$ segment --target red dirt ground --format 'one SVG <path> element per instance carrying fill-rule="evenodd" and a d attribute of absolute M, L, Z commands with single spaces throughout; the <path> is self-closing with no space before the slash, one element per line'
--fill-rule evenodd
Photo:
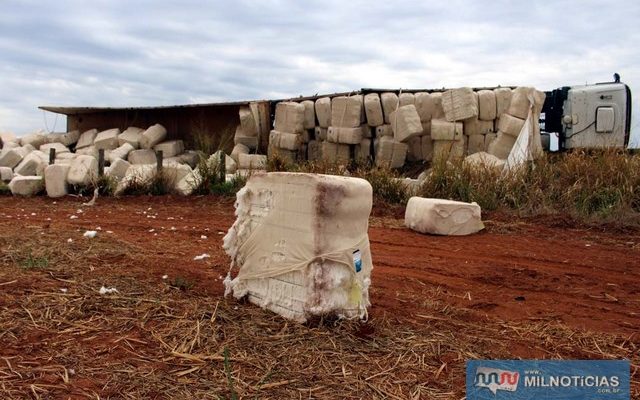
<path fill-rule="evenodd" d="M 446 237 L 423 235 L 404 228 L 401 220 L 392 216 L 372 218 L 369 232 L 374 264 L 371 299 L 373 318 L 385 316 L 411 323 L 422 310 L 410 294 L 436 290 L 441 300 L 467 309 L 477 319 L 495 315 L 504 321 L 517 320 L 554 319 L 579 329 L 630 335 L 640 329 L 640 231 L 610 232 L 600 229 L 565 225 L 561 222 L 509 221 L 508 216 L 496 215 L 485 216 L 487 230 L 468 237 Z M 222 237 L 234 220 L 232 199 L 212 197 L 177 198 L 167 197 L 101 198 L 96 207 L 80 207 L 82 200 L 70 198 L 56 201 L 45 198 L 21 199 L 6 197 L 0 199 L 0 229 L 11 229 L 36 225 L 55 232 L 65 232 L 59 240 L 80 240 L 84 230 L 101 228 L 100 235 L 115 235 L 117 239 L 146 249 L 156 256 L 137 271 L 128 270 L 128 274 L 160 279 L 163 274 L 186 276 L 196 282 L 197 290 L 218 298 L 223 292 L 221 277 L 226 276 L 229 260 L 221 248 Z M 193 261 L 194 255 L 211 254 L 205 261 Z"/>

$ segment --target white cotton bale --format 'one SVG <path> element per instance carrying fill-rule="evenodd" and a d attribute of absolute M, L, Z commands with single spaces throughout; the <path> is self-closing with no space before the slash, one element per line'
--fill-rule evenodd
<path fill-rule="evenodd" d="M 443 110 L 442 101 L 443 92 L 434 92 L 429 94 L 433 102 L 433 111 L 431 120 L 432 119 L 445 119 L 444 108 Z"/>
<path fill-rule="evenodd" d="M 492 90 L 481 90 L 477 92 L 478 98 L 478 119 L 486 121 L 492 121 L 497 117 L 496 113 L 497 109 L 497 105 L 495 92 Z"/>
<path fill-rule="evenodd" d="M 51 132 L 47 134 L 46 135 L 46 143 L 61 143 L 62 140 L 65 134 L 66 133 L 60 132 Z"/>
<path fill-rule="evenodd" d="M 316 123 L 315 109 L 315 105 L 314 101 L 310 100 L 306 100 L 301 102 L 304 107 L 304 119 L 303 126 L 305 130 L 312 129 L 315 127 Z"/>
<path fill-rule="evenodd" d="M 517 137 L 524 126 L 525 120 L 519 118 L 506 113 L 501 116 L 499 124 L 498 130 L 509 136 Z"/>
<path fill-rule="evenodd" d="M 411 197 L 408 202 L 405 213 L 405 226 L 420 233 L 424 233 L 440 235 L 467 235 L 472 234 L 484 229 L 484 225 L 481 219 L 481 208 L 475 203 L 468 203 L 449 200 L 417 197 Z"/>
<path fill-rule="evenodd" d="M 76 150 L 76 154 L 79 155 L 86 155 L 94 157 L 97 159 L 99 156 L 99 150 L 92 145 L 90 146 L 85 147 Z M 106 155 L 107 151 L 106 153 L 105 151 L 105 157 Z"/>
<path fill-rule="evenodd" d="M 248 300 L 290 319 L 301 322 L 314 315 L 340 315 L 348 318 L 363 317 L 369 304 L 368 291 L 372 266 L 367 234 L 368 220 L 372 203 L 372 186 L 363 179 L 314 174 L 270 173 L 252 175 L 243 190 L 238 192 L 236 204 L 237 219 L 223 240 L 225 250 L 239 270 L 237 278 L 225 282 L 226 289 L 238 298 L 247 296 Z M 289 266 L 302 263 L 304 267 L 290 270 Z M 323 254 L 332 254 L 331 260 L 322 258 Z"/>
<path fill-rule="evenodd" d="M 376 166 L 383 166 L 387 165 L 391 168 L 400 168 L 404 165 L 408 149 L 407 144 L 394 140 L 394 138 L 388 136 L 384 136 L 375 140 L 374 144 L 375 158 Z"/>
<path fill-rule="evenodd" d="M 68 171 L 67 178 L 67 184 L 84 186 L 88 185 L 92 179 L 96 178 L 98 173 L 98 160 L 92 156 L 86 155 L 80 155 L 73 160 Z"/>
<path fill-rule="evenodd" d="M 494 91 L 496 99 L 496 118 L 498 118 L 507 111 L 510 105 L 511 98 L 512 94 L 512 90 L 509 88 L 495 88 Z"/>
<path fill-rule="evenodd" d="M 126 143 L 130 144 L 134 149 L 140 149 L 140 140 L 144 131 L 144 129 L 136 127 L 128 127 L 125 131 L 118 135 L 118 141 L 119 147 Z"/>
<path fill-rule="evenodd" d="M 38 194 L 44 190 L 44 181 L 42 176 L 16 176 L 9 182 L 8 186 L 10 190 L 13 195 L 29 197 L 29 196 L 33 196 Z"/>
<path fill-rule="evenodd" d="M 154 151 L 163 151 L 163 157 L 173 157 L 183 153 L 185 150 L 184 142 L 181 140 L 172 140 L 170 141 L 165 141 L 157 144 L 153 147 Z"/>
<path fill-rule="evenodd" d="M 369 93 L 364 96 L 364 107 L 368 126 L 377 127 L 384 124 L 384 115 L 382 109 L 382 104 L 378 93 Z"/>
<path fill-rule="evenodd" d="M 408 147 L 406 159 L 411 162 L 415 162 L 424 160 L 424 157 L 422 153 L 422 136 L 414 136 L 406 141 Z"/>
<path fill-rule="evenodd" d="M 371 145 L 372 141 L 368 138 L 364 138 L 360 143 L 355 146 L 355 151 L 354 155 L 356 160 L 362 162 L 369 160 L 371 156 Z"/>
<path fill-rule="evenodd" d="M 43 133 L 39 131 L 34 133 L 25 135 L 20 138 L 20 142 L 23 147 L 28 144 L 32 146 L 37 149 L 38 148 L 47 142 L 47 136 Z"/>
<path fill-rule="evenodd" d="M 157 160 L 155 151 L 148 149 L 140 149 L 138 150 L 133 150 L 129 152 L 127 159 L 129 163 L 134 165 L 149 164 L 157 164 Z"/>
<path fill-rule="evenodd" d="M 301 135 L 297 134 L 276 131 L 272 130 L 269 137 L 269 144 L 277 148 L 287 150 L 296 151 L 300 148 L 301 144 Z"/>
<path fill-rule="evenodd" d="M 485 136 L 481 134 L 475 135 L 469 135 L 468 138 L 467 154 L 472 154 L 480 152 L 484 152 L 485 146 L 484 141 L 485 143 Z"/>
<path fill-rule="evenodd" d="M 281 132 L 296 133 L 301 133 L 304 128 L 305 106 L 302 104 L 294 102 L 280 102 L 276 104 L 274 129 Z"/>
<path fill-rule="evenodd" d="M 376 128 L 375 138 L 379 138 L 383 136 L 393 136 L 393 131 L 390 124 L 385 124 L 384 125 L 378 126 Z"/>
<path fill-rule="evenodd" d="M 133 146 L 130 143 L 126 142 L 120 146 L 113 150 L 108 153 L 105 157 L 110 163 L 114 163 L 116 160 L 121 159 L 126 160 L 130 152 L 135 150 Z"/>
<path fill-rule="evenodd" d="M 115 149 L 119 146 L 118 141 L 118 135 L 120 135 L 120 129 L 116 128 L 100 131 L 96 136 L 94 140 L 93 144 L 99 151 L 100 149 L 107 150 L 111 150 Z"/>
<path fill-rule="evenodd" d="M 362 140 L 364 138 L 363 127 L 350 128 L 330 126 L 327 132 L 327 140 L 332 143 L 351 144 L 359 144 Z"/>
<path fill-rule="evenodd" d="M 89 129 L 91 130 L 84 131 L 80 136 L 76 144 L 76 150 L 88 147 L 93 145 L 94 140 L 98 132 L 97 129 Z"/>
<path fill-rule="evenodd" d="M 49 154 L 51 149 L 55 149 L 55 153 L 56 155 L 64 153 L 69 153 L 70 151 L 66 146 L 61 143 L 57 142 L 52 142 L 54 143 L 50 143 L 44 144 L 38 149 L 48 155 Z"/>
<path fill-rule="evenodd" d="M 0 181 L 5 182 L 7 182 L 11 180 L 14 176 L 13 170 L 11 168 L 2 166 L 4 167 L 0 167 Z"/>
<path fill-rule="evenodd" d="M 517 139 L 516 137 L 509 135 L 503 133 L 499 131 L 496 137 L 489 145 L 487 152 L 501 159 L 507 159 Z"/>
<path fill-rule="evenodd" d="M 504 168 L 506 161 L 500 159 L 495 156 L 490 154 L 483 151 L 482 151 L 471 154 L 465 158 L 464 163 L 470 165 L 475 166 L 481 168 L 488 168 L 500 171 Z"/>
<path fill-rule="evenodd" d="M 345 144 L 333 143 L 326 141 L 321 143 L 321 148 L 320 152 L 322 160 L 329 163 L 336 163 L 341 164 L 348 163 L 350 159 L 350 150 L 349 145 Z"/>
<path fill-rule="evenodd" d="M 154 124 L 145 130 L 142 134 L 139 142 L 140 148 L 145 149 L 152 149 L 156 145 L 164 141 L 167 136 L 167 131 L 165 127 L 160 124 Z"/>
<path fill-rule="evenodd" d="M 80 131 L 78 130 L 74 130 L 64 133 L 60 139 L 60 143 L 68 147 L 69 147 L 77 143 L 80 137 Z"/>
<path fill-rule="evenodd" d="M 59 164 L 53 164 L 47 166 L 44 170 L 45 189 L 48 197 L 55 198 L 63 197 L 68 194 L 67 175 L 71 165 Z"/>
<path fill-rule="evenodd" d="M 497 135 L 496 133 L 487 133 L 489 134 L 485 134 L 484 149 L 485 152 L 488 152 L 488 149 L 491 142 L 496 139 Z"/>
<path fill-rule="evenodd" d="M 424 160 L 427 161 L 431 161 L 433 158 L 433 143 L 434 143 L 430 136 L 426 135 L 425 136 L 421 136 L 421 140 L 422 154 Z"/>
<path fill-rule="evenodd" d="M 230 155 L 236 162 L 237 164 L 239 161 L 239 155 L 242 154 L 249 154 L 250 150 L 249 147 L 242 144 L 236 144 L 232 150 L 231 155 Z"/>
<path fill-rule="evenodd" d="M 331 99 L 331 126 L 336 127 L 355 128 L 360 126 L 363 110 L 363 97 L 359 95 L 352 96 L 338 96 Z"/>
<path fill-rule="evenodd" d="M 435 111 L 435 104 L 434 99 L 429 93 L 425 92 L 419 92 L 415 94 L 415 106 L 421 121 L 424 122 L 431 121 L 432 118 Z"/>
<path fill-rule="evenodd" d="M 114 160 L 108 170 L 109 171 L 105 171 L 105 175 L 106 175 L 119 181 L 125 177 L 127 171 L 131 165 L 128 161 L 123 159 L 119 158 Z M 128 142 L 124 144 L 131 146 Z"/>
<path fill-rule="evenodd" d="M 421 121 L 414 104 L 410 104 L 408 105 L 402 106 L 390 114 L 390 122 L 394 135 L 394 139 L 400 142 L 403 142 L 414 136 L 421 136 L 423 130 Z"/>
<path fill-rule="evenodd" d="M 267 159 L 266 155 L 248 154 L 243 154 L 239 154 L 238 167 L 240 169 L 249 169 L 253 170 L 258 169 L 266 169 Z"/>
<path fill-rule="evenodd" d="M 431 139 L 437 141 L 447 140 L 449 141 L 456 140 L 460 139 L 463 135 L 463 122 L 451 122 L 443 120 L 431 120 Z"/>
<path fill-rule="evenodd" d="M 398 106 L 399 100 L 397 94 L 390 92 L 385 92 L 380 95 L 384 117 L 385 124 L 390 124 L 390 114 L 396 110 Z"/>
<path fill-rule="evenodd" d="M 29 154 L 29 150 L 23 147 L 17 147 L 13 148 L 3 148 L 0 152 L 0 167 L 8 167 L 12 169 L 16 167 L 23 159 L 25 157 Z"/>
<path fill-rule="evenodd" d="M 43 152 L 37 151 L 33 151 L 25 156 L 19 164 L 14 168 L 14 172 L 18 175 L 27 176 L 33 176 L 35 175 L 42 176 L 47 163 L 44 159 L 45 157 Z"/>
<path fill-rule="evenodd" d="M 399 107 L 402 107 L 408 105 L 415 105 L 415 96 L 413 93 L 403 92 L 398 97 Z"/>
<path fill-rule="evenodd" d="M 445 91 L 442 95 L 442 105 L 445 117 L 446 120 L 450 122 L 459 121 L 478 116 L 478 106 L 477 95 L 471 88 L 463 87 Z"/>
<path fill-rule="evenodd" d="M 249 106 L 239 106 L 239 117 L 240 125 L 242 129 L 246 136 L 250 136 L 254 137 L 258 135 L 258 130 L 257 121 L 255 116 Z"/>
<path fill-rule="evenodd" d="M 331 99 L 328 97 L 324 97 L 316 100 L 315 103 L 315 113 L 318 121 L 318 125 L 322 128 L 328 128 L 331 124 Z"/>

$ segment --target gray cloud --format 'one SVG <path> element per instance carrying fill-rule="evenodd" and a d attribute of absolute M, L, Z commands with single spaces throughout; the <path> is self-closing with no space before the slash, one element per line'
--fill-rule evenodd
<path fill-rule="evenodd" d="M 632 89 L 640 88 L 640 69 L 634 44 L 640 40 L 640 34 L 635 27 L 640 11 L 638 2 L 563 1 L 519 3 L 505 0 L 488 3 L 454 0 L 445 2 L 299 1 L 289 0 L 204 2 L 193 0 L 176 3 L 163 0 L 130 2 L 101 0 L 89 3 L 77 0 L 53 2 L 5 0 L 0 3 L 0 89 L 0 128 L 22 133 L 45 127 L 39 104 L 115 106 L 158 105 L 231 100 L 282 97 L 374 87 L 436 88 L 441 87 L 529 84 L 544 89 L 609 80 L 613 72 L 619 72 Z M 54 115 L 46 115 L 48 129 L 52 129 Z M 64 119 L 58 118 L 56 129 L 64 128 Z"/>

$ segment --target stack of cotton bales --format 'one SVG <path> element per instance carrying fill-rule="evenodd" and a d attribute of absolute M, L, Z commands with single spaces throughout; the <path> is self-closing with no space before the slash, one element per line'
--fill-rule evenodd
<path fill-rule="evenodd" d="M 321 143 L 321 149 L 320 153 L 323 160 L 330 163 L 346 163 L 350 158 L 351 154 L 351 150 L 350 146 L 356 146 L 361 146 L 364 139 L 370 139 L 370 130 L 368 125 L 364 123 L 366 119 L 365 115 L 364 100 L 362 95 L 355 95 L 351 96 L 338 96 L 331 99 L 331 125 L 327 128 L 326 137 L 326 142 Z"/>
<path fill-rule="evenodd" d="M 307 129 L 313 129 L 315 126 L 315 114 L 313 102 L 295 103 L 297 102 L 281 102 L 276 105 L 274 129 L 269 133 L 269 139 L 268 156 L 277 155 L 290 162 L 294 162 L 302 150 L 303 141 L 309 143 L 309 134 Z"/>
<path fill-rule="evenodd" d="M 464 131 L 467 141 L 467 154 L 471 154 L 486 151 L 487 136 L 489 141 L 495 139 L 494 127 L 494 122 L 497 114 L 496 95 L 493 90 L 481 90 L 474 93 L 474 97 L 476 97 L 478 106 L 478 115 L 463 121 L 464 127 Z"/>
<path fill-rule="evenodd" d="M 493 90 L 496 95 L 496 122 L 497 134 L 495 139 L 491 142 L 487 148 L 487 152 L 501 159 L 507 159 L 513 147 L 529 113 L 530 108 L 532 105 L 530 99 L 533 100 L 533 122 L 534 128 L 539 134 L 539 115 L 545 100 L 545 93 L 530 87 L 518 87 L 512 91 L 510 90 L 501 88 Z"/>

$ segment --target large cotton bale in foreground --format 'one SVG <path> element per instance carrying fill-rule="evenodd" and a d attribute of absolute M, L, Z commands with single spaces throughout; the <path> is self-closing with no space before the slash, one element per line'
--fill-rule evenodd
<path fill-rule="evenodd" d="M 44 182 L 42 176 L 16 176 L 9 182 L 8 186 L 11 191 L 12 195 L 24 196 L 28 197 L 33 196 L 43 191 L 44 187 Z"/>
<path fill-rule="evenodd" d="M 259 173 L 251 176 L 246 185 L 237 195 L 236 220 L 224 239 L 224 249 L 238 268 L 238 275 L 233 279 L 225 279 L 226 292 L 237 298 L 247 296 L 249 301 L 295 321 L 304 322 L 310 317 L 332 314 L 347 317 L 364 317 L 370 304 L 368 293 L 372 264 L 367 232 L 368 220 L 372 205 L 372 188 L 368 182 L 359 178 L 295 173 Z"/>
<path fill-rule="evenodd" d="M 481 208 L 475 203 L 468 203 L 449 200 L 417 197 L 412 197 L 407 204 L 405 215 L 405 226 L 411 229 L 419 232 L 440 235 L 466 235 L 475 233 L 485 228 L 481 220 Z"/>

